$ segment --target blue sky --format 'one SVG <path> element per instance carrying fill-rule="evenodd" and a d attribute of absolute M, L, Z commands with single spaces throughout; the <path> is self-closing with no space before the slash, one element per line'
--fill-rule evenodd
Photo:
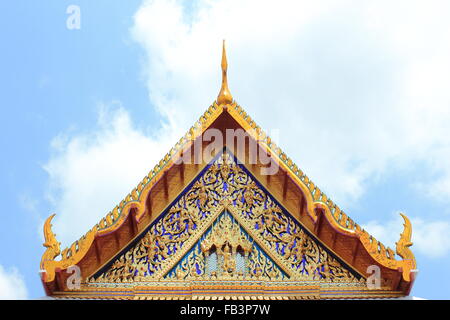
<path fill-rule="evenodd" d="M 450 25 L 445 15 L 449 8 L 445 1 L 403 2 L 330 1 L 320 4 L 287 1 L 281 7 L 267 1 L 200 1 L 195 3 L 170 1 L 22 1 L 0 2 L 0 30 L 2 37 L 0 91 L 3 124 L 1 128 L 0 191 L 3 208 L 0 214 L 3 228 L 0 237 L 0 297 L 36 298 L 44 295 L 38 276 L 39 263 L 42 252 L 42 223 L 51 213 L 56 212 L 54 230 L 65 247 L 82 236 L 134 187 L 215 98 L 219 88 L 221 39 L 227 38 L 230 88 L 234 97 L 262 127 L 279 133 L 279 144 L 318 185 L 355 220 L 387 245 L 393 247 L 403 226 L 397 212 L 403 211 L 412 219 L 414 247 L 420 273 L 411 294 L 426 298 L 450 298 L 450 281 L 444 274 L 450 267 L 450 213 L 448 207 L 450 196 L 450 93 Z M 81 30 L 68 30 L 66 8 L 73 3 L 81 8 Z"/>

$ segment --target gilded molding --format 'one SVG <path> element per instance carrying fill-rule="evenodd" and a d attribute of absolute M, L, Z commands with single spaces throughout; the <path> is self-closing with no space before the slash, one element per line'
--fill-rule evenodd
<path fill-rule="evenodd" d="M 214 282 L 199 280 L 177 281 L 143 281 L 135 284 L 127 283 L 110 284 L 106 283 L 83 283 L 79 290 L 53 293 L 55 298 L 104 299 L 162 300 L 177 300 L 181 299 L 196 300 L 252 300 L 307 299 L 337 299 L 342 298 L 347 299 L 356 298 L 360 299 L 369 298 L 395 298 L 405 296 L 401 291 L 395 291 L 385 288 L 378 290 L 371 290 L 361 284 L 343 283 L 332 283 L 300 281 L 273 281 L 257 281 L 241 283 L 230 281 Z"/>

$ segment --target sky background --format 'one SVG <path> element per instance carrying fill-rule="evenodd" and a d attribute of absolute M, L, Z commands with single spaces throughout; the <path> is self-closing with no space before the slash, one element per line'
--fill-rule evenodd
<path fill-rule="evenodd" d="M 50 213 L 57 213 L 52 228 L 64 248 L 81 237 L 132 190 L 215 99 L 220 87 L 220 61 L 222 38 L 227 40 L 229 86 L 234 98 L 266 132 L 278 131 L 278 143 L 309 177 L 352 218 L 385 244 L 394 248 L 403 226 L 398 212 L 405 212 L 412 220 L 414 246 L 419 273 L 411 295 L 427 298 L 450 299 L 450 281 L 446 274 L 450 269 L 450 64 L 450 3 L 446 1 L 217 1 L 140 1 L 136 0 L 34 1 L 0 1 L 0 91 L 2 123 L 0 130 L 0 200 L 3 205 L 0 214 L 0 298 L 37 298 L 45 296 L 38 274 L 43 242 L 42 225 Z M 68 5 L 80 7 L 81 29 L 70 30 L 66 26 Z"/>

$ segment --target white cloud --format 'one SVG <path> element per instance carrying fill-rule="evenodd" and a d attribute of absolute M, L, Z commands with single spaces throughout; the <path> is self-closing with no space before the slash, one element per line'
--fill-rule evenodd
<path fill-rule="evenodd" d="M 450 235 L 447 230 L 450 230 L 450 223 L 447 221 L 425 221 L 420 218 L 413 218 L 411 221 L 413 229 L 412 241 L 413 245 L 412 249 L 414 253 L 419 253 L 431 258 L 439 258 L 447 255 L 450 251 Z M 378 240 L 395 250 L 395 242 L 399 240 L 400 234 L 403 230 L 403 219 L 399 216 L 396 217 L 383 222 L 383 223 L 373 220 L 362 226 L 366 230 Z"/>
<path fill-rule="evenodd" d="M 51 177 L 49 194 L 57 214 L 55 229 L 65 245 L 77 239 L 96 223 L 133 188 L 209 105 L 219 92 L 221 40 L 226 37 L 229 66 L 229 84 L 233 96 L 265 130 L 279 129 L 281 146 L 312 179 L 344 209 L 355 201 L 367 189 L 367 182 L 383 175 L 387 169 L 410 168 L 413 178 L 418 165 L 429 170 L 417 176 L 415 185 L 435 198 L 450 198 L 450 136 L 447 124 L 450 120 L 450 40 L 450 22 L 444 14 L 450 10 L 448 2 L 390 1 L 365 2 L 361 1 L 286 1 L 282 4 L 259 0 L 223 1 L 204 1 L 194 3 L 173 1 L 145 1 L 136 13 L 131 35 L 146 51 L 145 69 L 150 99 L 162 116 L 162 127 L 148 133 L 134 127 L 127 112 L 120 106 L 114 110 L 101 109 L 97 128 L 87 133 L 65 133 L 54 139 L 52 146 L 54 152 L 45 167 Z M 418 222 L 418 230 L 437 230 L 447 223 L 434 223 Z M 431 239 L 417 231 L 417 246 Z"/>
<path fill-rule="evenodd" d="M 151 101 L 170 121 L 186 129 L 215 97 L 219 89 L 220 75 L 219 65 L 221 38 L 228 40 L 229 80 L 231 91 L 236 99 L 263 128 L 281 130 L 280 144 L 314 181 L 343 206 L 349 205 L 365 191 L 367 180 L 383 174 L 387 168 L 411 168 L 419 162 L 431 172 L 418 178 L 416 185 L 432 196 L 441 197 L 450 195 L 450 133 L 447 124 L 450 120 L 450 22 L 446 14 L 450 9 L 450 3 L 443 1 L 376 1 L 284 1 L 282 5 L 271 1 L 249 0 L 245 1 L 202 1 L 192 6 L 180 1 L 145 1 L 136 14 L 132 35 L 147 51 L 146 73 Z"/>
<path fill-rule="evenodd" d="M 27 299 L 27 291 L 24 280 L 22 276 L 16 268 L 12 268 L 8 270 L 1 265 L 0 266 L 0 300 L 10 300 Z"/>
<path fill-rule="evenodd" d="M 168 135 L 147 136 L 143 131 L 134 127 L 126 110 L 117 102 L 111 107 L 101 106 L 99 114 L 98 127 L 91 132 L 76 134 L 63 134 L 55 138 L 52 143 L 53 153 L 45 168 L 49 175 L 50 182 L 49 197 L 55 209 L 57 216 L 54 221 L 54 230 L 58 235 L 58 240 L 64 244 L 69 245 L 79 238 L 97 223 L 135 187 L 171 147 L 179 136 L 176 130 L 170 130 L 176 136 Z"/>

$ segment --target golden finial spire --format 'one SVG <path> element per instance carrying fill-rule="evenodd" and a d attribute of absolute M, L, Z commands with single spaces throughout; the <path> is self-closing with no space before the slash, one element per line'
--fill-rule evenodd
<path fill-rule="evenodd" d="M 227 78 L 227 68 L 228 66 L 226 56 L 225 44 L 225 40 L 223 40 L 223 44 L 222 59 L 221 63 L 222 73 L 222 84 L 221 89 L 217 98 L 217 103 L 220 105 L 224 105 L 232 103 L 233 99 L 228 87 Z"/>

